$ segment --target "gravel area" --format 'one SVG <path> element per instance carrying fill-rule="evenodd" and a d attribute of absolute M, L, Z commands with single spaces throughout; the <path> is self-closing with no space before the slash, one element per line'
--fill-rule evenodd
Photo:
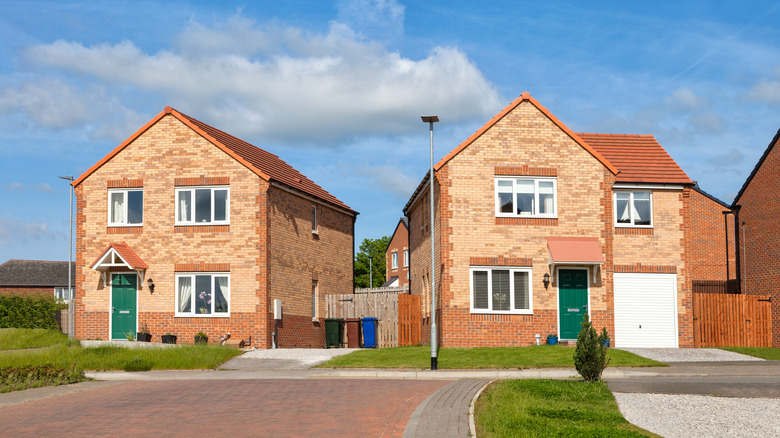
<path fill-rule="evenodd" d="M 350 353 L 360 349 L 341 348 L 327 349 L 296 349 L 280 348 L 278 349 L 264 349 L 250 350 L 238 357 L 241 359 L 255 359 L 272 361 L 280 363 L 284 362 L 291 364 L 290 368 L 308 368 L 327 361 L 334 357 Z"/>
<path fill-rule="evenodd" d="M 620 349 L 654 360 L 667 363 L 672 362 L 702 362 L 725 361 L 763 361 L 763 359 L 723 350 L 712 348 L 620 348 Z"/>
<path fill-rule="evenodd" d="M 628 393 L 613 393 L 622 414 L 630 423 L 667 438 L 680 437 L 765 437 L 780 436 L 780 399 L 776 398 L 738 398 L 691 395 L 644 394 Z"/>

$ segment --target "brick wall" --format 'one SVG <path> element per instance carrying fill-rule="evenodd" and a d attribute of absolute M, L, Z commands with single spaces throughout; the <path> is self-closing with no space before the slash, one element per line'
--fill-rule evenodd
<path fill-rule="evenodd" d="M 742 206 L 739 213 L 740 226 L 742 293 L 763 295 L 767 294 L 772 296 L 772 321 L 773 347 L 780 347 L 780 223 L 777 219 L 780 215 L 780 203 L 777 195 L 780 190 L 780 147 L 775 143 L 737 202 Z"/>
<path fill-rule="evenodd" d="M 326 314 L 326 294 L 353 293 L 353 253 L 353 218 L 342 211 L 298 196 L 272 186 L 269 196 L 270 295 L 267 308 L 269 332 L 273 330 L 273 299 L 282 299 L 284 319 L 279 327 L 279 345 L 283 347 L 321 347 L 325 344 L 324 321 Z M 318 281 L 318 321 L 312 321 L 312 280 Z M 317 210 L 318 233 L 312 233 L 312 209 L 316 204 Z M 267 341 L 270 346 L 270 334 Z"/>
<path fill-rule="evenodd" d="M 386 251 L 386 281 L 389 281 L 392 276 L 398 277 L 398 286 L 402 287 L 409 284 L 409 280 L 407 276 L 409 273 L 409 267 L 404 265 L 404 250 L 408 250 L 408 230 L 400 220 Z M 393 270 L 392 263 L 392 254 L 397 253 L 397 268 Z"/>
<path fill-rule="evenodd" d="M 716 201 L 695 190 L 691 190 L 690 203 L 690 232 L 685 238 L 686 252 L 689 256 L 687 263 L 692 280 L 726 280 L 727 266 L 726 253 L 728 244 L 730 278 L 736 278 L 734 264 L 734 254 L 733 215 L 724 215 L 723 211 L 730 210 Z M 726 228 L 728 226 L 728 241 Z"/>

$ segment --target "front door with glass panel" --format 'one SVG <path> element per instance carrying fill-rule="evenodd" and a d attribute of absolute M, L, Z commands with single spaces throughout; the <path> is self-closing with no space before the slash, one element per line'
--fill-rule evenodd
<path fill-rule="evenodd" d="M 576 339 L 579 333 L 583 316 L 588 310 L 588 290 L 587 279 L 588 275 L 586 270 L 574 270 L 560 269 L 558 279 L 560 330 L 560 339 Z"/>
<path fill-rule="evenodd" d="M 137 302 L 137 279 L 136 274 L 112 274 L 111 285 L 111 339 L 126 339 L 126 334 L 131 333 L 135 338 L 136 326 Z"/>

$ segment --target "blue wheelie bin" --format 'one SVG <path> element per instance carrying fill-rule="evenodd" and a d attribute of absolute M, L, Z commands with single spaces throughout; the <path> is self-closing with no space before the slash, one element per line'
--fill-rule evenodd
<path fill-rule="evenodd" d="M 377 328 L 377 318 L 373 317 L 362 318 L 362 323 L 364 344 L 363 347 L 366 348 L 377 348 L 376 336 Z"/>

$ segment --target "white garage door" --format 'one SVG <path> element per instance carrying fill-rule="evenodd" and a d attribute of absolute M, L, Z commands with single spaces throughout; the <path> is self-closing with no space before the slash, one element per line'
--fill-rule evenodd
<path fill-rule="evenodd" d="M 678 346 L 677 331 L 677 274 L 639 274 L 617 273 L 614 275 L 615 347 L 674 348 Z"/>

